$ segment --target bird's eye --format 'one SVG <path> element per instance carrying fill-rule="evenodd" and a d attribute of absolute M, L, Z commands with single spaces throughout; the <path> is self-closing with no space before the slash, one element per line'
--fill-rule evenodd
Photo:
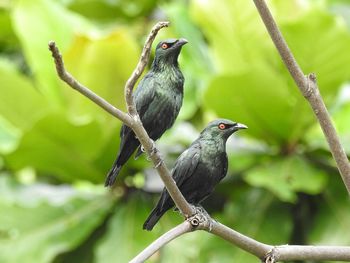
<path fill-rule="evenodd" d="M 220 123 L 218 126 L 219 129 L 222 130 L 226 129 L 226 125 L 224 123 Z"/>
<path fill-rule="evenodd" d="M 167 49 L 169 47 L 167 43 L 164 43 L 161 45 L 162 49 Z"/>

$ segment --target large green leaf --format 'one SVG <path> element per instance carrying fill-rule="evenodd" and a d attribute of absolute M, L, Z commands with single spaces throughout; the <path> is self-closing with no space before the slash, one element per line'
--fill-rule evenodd
<path fill-rule="evenodd" d="M 135 18 L 139 16 L 147 16 L 149 12 L 153 10 L 157 1 L 155 0 L 138 0 L 134 1 L 122 0 L 112 2 L 108 0 L 76 0 L 67 2 L 69 8 L 90 18 L 105 22 L 106 21 L 112 21 L 126 19 L 131 19 Z"/>
<path fill-rule="evenodd" d="M 0 215 L 0 261 L 6 263 L 18 262 L 31 263 L 35 262 L 38 263 L 51 262 L 59 254 L 73 249 L 89 236 L 94 229 L 103 221 L 113 202 L 110 196 L 101 195 L 90 192 L 78 191 L 70 186 L 58 186 L 56 187 L 43 184 L 38 184 L 26 186 L 17 186 L 9 182 L 3 174 L 0 178 L 0 204 L 1 210 L 7 212 Z"/>
<path fill-rule="evenodd" d="M 131 36 L 125 28 L 120 28 L 100 37 L 92 37 L 85 35 L 79 35 L 75 37 L 72 44 L 64 55 L 67 69 L 78 80 L 100 96 L 106 99 L 111 103 L 121 109 L 125 109 L 124 92 L 124 87 L 125 83 L 131 74 L 137 63 L 138 58 L 140 54 L 140 50 L 136 43 L 135 39 Z M 104 119 L 111 120 L 108 113 L 105 112 L 89 100 L 74 91 L 68 87 L 64 87 L 64 93 L 69 103 L 72 113 L 75 117 L 81 115 L 86 116 L 93 116 Z"/>
<path fill-rule="evenodd" d="M 22 130 L 30 127 L 37 119 L 48 111 L 48 105 L 45 101 L 44 97 L 35 89 L 32 83 L 29 79 L 18 72 L 13 63 L 3 59 L 0 59 L 0 96 L 1 100 L 0 107 L 0 115 L 18 129 Z"/>
<path fill-rule="evenodd" d="M 18 0 L 13 3 L 12 18 L 13 26 L 23 48 L 26 59 L 37 81 L 38 87 L 42 92 L 50 101 L 52 106 L 58 106 L 63 104 L 63 98 L 60 85 L 60 81 L 57 76 L 51 55 L 48 50 L 47 45 L 50 40 L 55 40 L 62 51 L 66 49 L 72 38 L 75 32 L 83 31 L 90 27 L 87 22 L 77 15 L 65 9 L 55 1 L 45 0 Z"/>
<path fill-rule="evenodd" d="M 117 205 L 113 216 L 111 217 L 107 227 L 107 233 L 99 243 L 95 250 L 96 258 L 96 262 L 109 262 L 114 261 L 123 262 L 127 262 L 139 253 L 157 237 L 158 231 L 147 232 L 141 228 L 144 222 L 151 210 L 147 203 L 142 200 L 139 195 L 135 195 L 128 202 L 120 203 Z"/>
<path fill-rule="evenodd" d="M 309 241 L 311 244 L 330 245 L 350 245 L 350 237 L 346 234 L 350 226 L 350 210 L 349 212 L 350 201 L 349 196 L 339 174 L 334 174 L 331 178 L 326 190 L 325 190 L 318 208 L 318 213 L 315 215 L 313 227 L 312 231 L 309 237 Z"/>
<path fill-rule="evenodd" d="M 105 172 L 98 169 L 94 164 L 94 160 L 99 157 L 100 151 L 104 145 L 106 138 L 100 123 L 95 121 L 79 125 L 71 123 L 66 117 L 58 114 L 50 114 L 41 120 L 27 133 L 23 137 L 18 148 L 12 153 L 7 156 L 6 159 L 10 166 L 15 169 L 20 169 L 28 166 L 33 167 L 39 171 L 55 176 L 61 180 L 70 182 L 76 180 L 83 179 L 95 182 L 101 182 Z"/>
<path fill-rule="evenodd" d="M 270 160 L 248 171 L 244 179 L 250 184 L 257 187 L 263 187 L 274 193 L 277 197 L 283 201 L 293 202 L 297 199 L 296 192 L 304 192 L 310 194 L 318 194 L 324 189 L 327 183 L 327 174 L 322 170 L 314 167 L 300 156 L 292 156 L 281 159 L 277 158 L 274 160 Z"/>
<path fill-rule="evenodd" d="M 266 31 L 263 27 L 257 12 L 252 2 L 240 0 L 235 2 L 223 1 L 217 3 L 197 1 L 193 2 L 193 15 L 204 31 L 208 39 L 218 70 L 212 74 L 213 78 L 208 84 L 208 89 L 204 96 L 203 104 L 206 110 L 212 111 L 221 117 L 228 117 L 245 122 L 252 128 L 249 132 L 257 138 L 272 142 L 293 144 L 302 138 L 306 129 L 311 126 L 314 120 L 308 105 L 300 93 L 281 60 Z M 312 72 L 317 73 L 320 89 L 327 102 L 331 102 L 337 93 L 341 83 L 347 80 L 350 74 L 348 63 L 350 56 L 348 49 L 350 45 L 350 35 L 344 24 L 338 22 L 337 18 L 320 8 L 307 9 L 298 5 L 299 10 L 298 15 L 285 19 L 278 19 L 282 31 L 303 70 L 307 73 Z M 280 9 L 285 13 L 285 6 L 291 6 L 287 1 L 274 1 L 279 3 L 271 6 L 276 9 L 277 19 Z M 316 42 L 312 32 L 318 31 Z M 217 20 L 217 14 L 220 14 L 220 20 Z"/>
<path fill-rule="evenodd" d="M 306 125 L 313 117 L 311 111 L 307 109 L 308 105 L 304 102 L 295 98 L 292 90 L 285 86 L 284 80 L 278 75 L 273 74 L 271 70 L 267 68 L 253 67 L 244 72 L 231 75 L 216 76 L 210 83 L 204 99 L 204 105 L 209 109 L 213 110 L 221 117 L 232 119 L 244 123 L 250 128 L 246 132 L 271 143 L 275 142 L 282 143 L 288 138 L 295 140 L 303 134 Z"/>
<path fill-rule="evenodd" d="M 231 0 L 215 1 L 207 1 L 193 0 L 190 6 L 190 12 L 196 23 L 198 23 L 208 39 L 211 49 L 213 55 L 219 72 L 224 74 L 235 72 L 250 67 L 251 64 L 264 58 L 268 58 L 266 52 L 272 49 L 272 44 L 267 37 L 262 23 L 252 2 L 243 0 L 229 1 Z"/>

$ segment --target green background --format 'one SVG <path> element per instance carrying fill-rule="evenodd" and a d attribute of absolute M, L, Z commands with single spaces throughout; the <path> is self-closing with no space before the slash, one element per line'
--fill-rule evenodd
<path fill-rule="evenodd" d="M 136 161 L 130 160 L 112 190 L 103 188 L 104 178 L 112 164 L 118 149 L 120 122 L 58 80 L 47 44 L 51 40 L 55 40 L 64 57 L 66 68 L 82 83 L 117 107 L 125 109 L 123 94 L 124 84 L 137 63 L 144 41 L 151 27 L 159 20 L 170 20 L 171 27 L 162 30 L 156 40 L 185 37 L 189 41 L 180 55 L 180 65 L 186 79 L 184 105 L 174 127 L 157 142 L 170 168 L 179 154 L 193 141 L 208 122 L 218 117 L 231 119 L 245 124 L 250 128 L 234 135 L 228 143 L 229 173 L 203 205 L 219 221 L 250 237 L 269 244 L 299 244 L 350 245 L 350 202 L 325 140 L 308 104 L 299 92 L 283 64 L 264 27 L 252 1 L 240 0 L 202 1 L 110 0 L 1 0 L 0 6 L 0 263 L 28 262 L 127 262 L 154 239 L 181 221 L 179 213 L 169 211 L 151 233 L 143 231 L 142 225 L 159 195 L 160 184 L 150 162 L 143 157 Z M 294 55 L 305 73 L 315 72 L 320 90 L 333 118 L 346 152 L 350 156 L 350 2 L 346 0 L 269 0 L 269 6 Z M 152 257 L 149 262 L 259 262 L 256 258 L 220 239 L 204 232 L 195 232 L 178 238 Z"/>

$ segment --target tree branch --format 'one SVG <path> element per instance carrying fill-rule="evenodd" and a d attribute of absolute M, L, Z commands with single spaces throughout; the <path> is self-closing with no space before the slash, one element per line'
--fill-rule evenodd
<path fill-rule="evenodd" d="M 163 246 L 172 240 L 185 233 L 197 230 L 204 230 L 208 232 L 224 239 L 245 251 L 257 257 L 265 262 L 272 262 L 298 260 L 313 260 L 322 261 L 326 260 L 349 261 L 350 259 L 350 247 L 342 246 L 309 246 L 287 245 L 274 246 L 265 244 L 257 241 L 234 230 L 212 219 L 208 213 L 202 208 L 196 208 L 196 214 L 188 218 L 185 222 L 177 226 L 164 234 L 145 249 L 130 262 L 134 263 L 139 262 L 143 262 L 159 250 Z"/>
<path fill-rule="evenodd" d="M 315 75 L 311 74 L 305 76 L 290 50 L 270 12 L 265 0 L 253 0 L 262 19 L 282 59 L 298 87 L 300 91 L 310 104 L 326 138 L 332 154 L 334 158 L 343 181 L 349 194 L 350 194 L 350 164 L 346 154 L 341 144 L 336 131 L 318 88 Z"/>
<path fill-rule="evenodd" d="M 143 262 L 153 255 L 156 252 L 162 247 L 174 239 L 184 234 L 192 231 L 192 226 L 188 221 L 184 221 L 184 222 L 175 227 L 164 234 L 157 239 L 153 242 L 139 254 L 128 263 L 136 263 Z"/>

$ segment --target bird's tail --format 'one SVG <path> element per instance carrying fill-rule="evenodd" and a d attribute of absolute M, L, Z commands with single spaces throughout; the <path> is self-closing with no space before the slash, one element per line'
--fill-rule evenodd
<path fill-rule="evenodd" d="M 116 179 L 116 178 L 120 171 L 122 167 L 121 165 L 115 164 L 109 172 L 105 181 L 105 187 L 111 187 L 114 183 Z"/>
<path fill-rule="evenodd" d="M 152 230 L 155 225 L 167 210 L 168 209 L 160 209 L 160 205 L 158 204 L 152 211 L 151 213 L 146 220 L 143 225 L 143 229 L 150 231 Z"/>

